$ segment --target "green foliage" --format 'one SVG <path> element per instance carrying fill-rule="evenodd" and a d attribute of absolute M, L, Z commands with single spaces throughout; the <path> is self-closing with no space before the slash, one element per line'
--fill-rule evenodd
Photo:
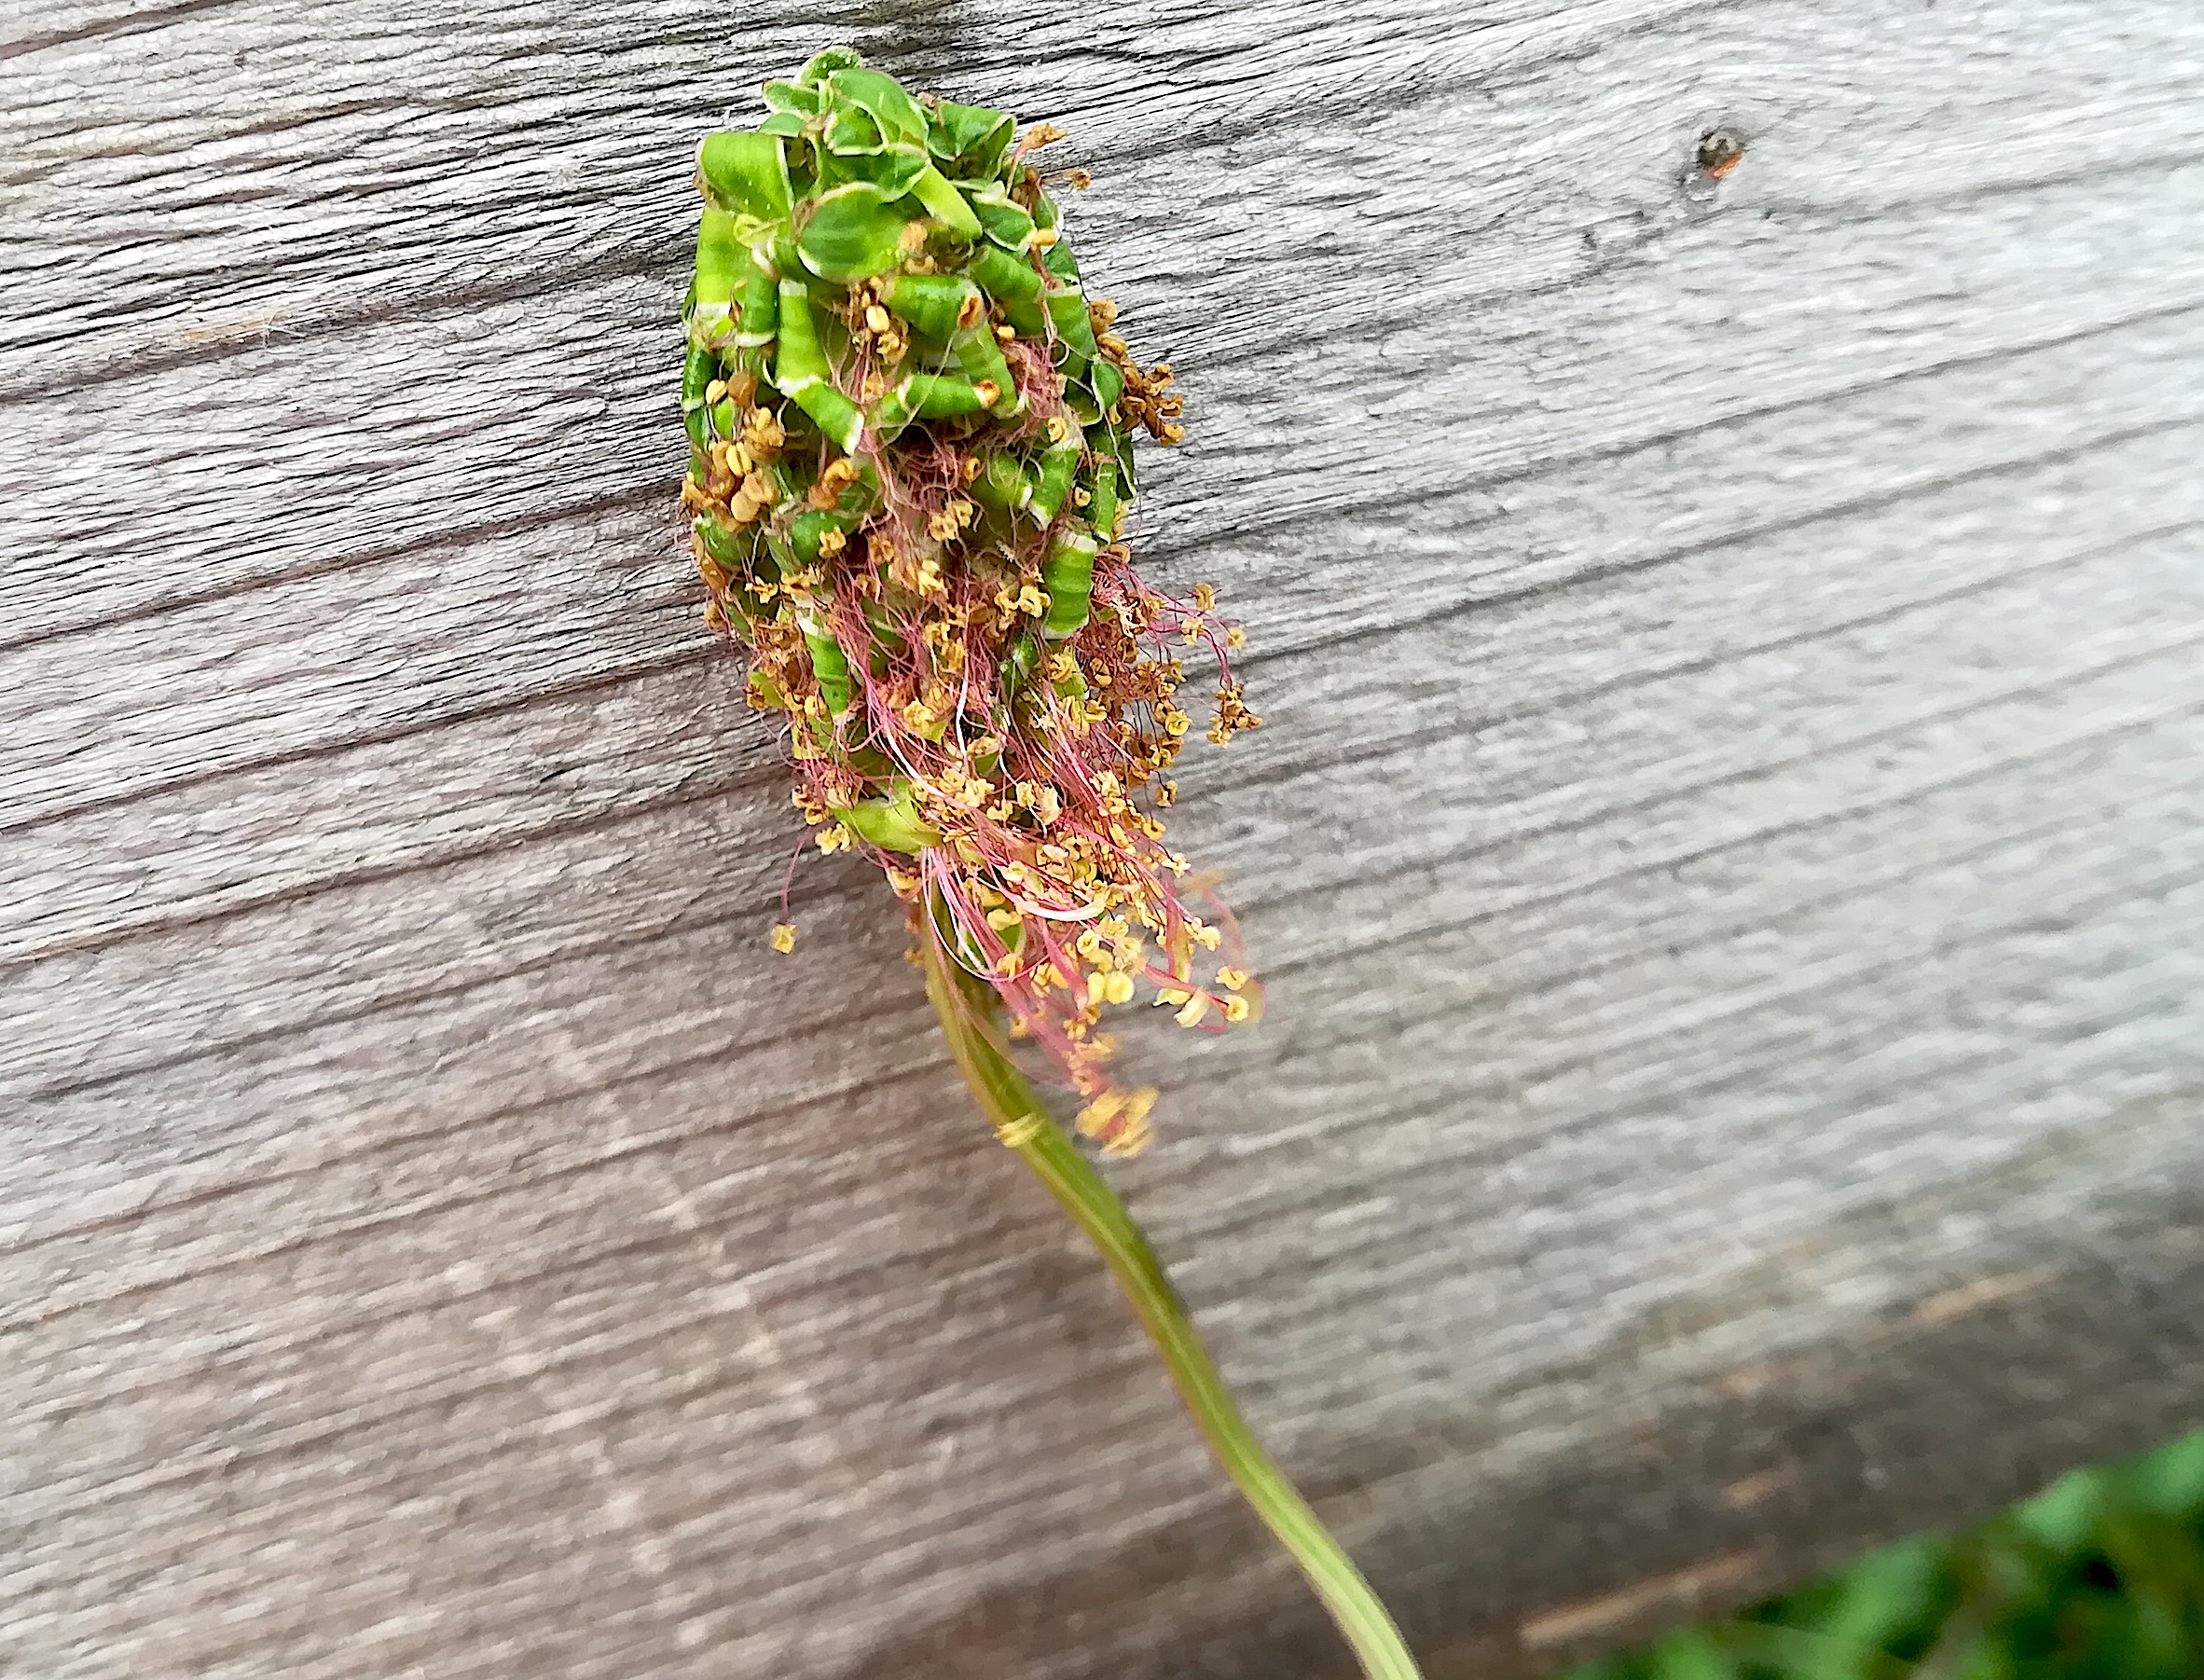
<path fill-rule="evenodd" d="M 2204 1674 L 2204 1432 L 2125 1464 L 2071 1473 L 2038 1495 L 1957 1537 L 1920 1537 L 1885 1549 L 1798 1592 L 1765 1604 L 1729 1620 L 1671 1633 L 1635 1652 L 1580 1668 L 1568 1680 L 2196 1680 Z"/>

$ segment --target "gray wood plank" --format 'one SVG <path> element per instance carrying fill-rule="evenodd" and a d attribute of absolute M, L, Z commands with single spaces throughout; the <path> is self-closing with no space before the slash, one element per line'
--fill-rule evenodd
<path fill-rule="evenodd" d="M 1570 0 L 1132 7 L 1106 19 L 989 0 L 869 14 L 854 37 L 899 75 L 1067 123 L 1097 186 L 1073 205 L 1082 258 L 1190 392 L 1189 447 L 1156 464 L 1139 538 L 1159 571 L 1212 580 L 1247 620 L 1261 732 L 1189 764 L 1178 832 L 1222 875 L 1271 991 L 1262 1031 L 1201 1046 L 1138 1023 L 1131 1052 L 1171 1093 L 1155 1153 L 1119 1171 L 1264 1432 L 1393 1596 L 1437 1677 L 1547 1667 L 2193 1422 L 2204 1358 L 2204 24 L 2182 3 Z M 840 28 L 810 7 L 172 5 L 34 2 L 11 13 L 0 368 L 0 1400 L 14 1420 L 0 1505 L 0 1667 L 49 1676 L 1265 1675 L 1338 1673 L 1344 1658 L 1201 1457 L 1106 1282 L 958 1099 L 881 891 L 844 860 L 797 871 L 798 956 L 763 948 L 797 840 L 778 762 L 698 623 L 675 518 L 668 368 L 695 135 Z M 1692 176 L 1697 134 L 1722 119 L 1750 138 L 1728 182 Z"/>

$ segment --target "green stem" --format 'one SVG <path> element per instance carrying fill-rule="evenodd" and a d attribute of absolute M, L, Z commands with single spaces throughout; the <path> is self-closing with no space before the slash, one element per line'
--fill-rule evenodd
<path fill-rule="evenodd" d="M 931 928 L 919 932 L 929 993 L 955 1058 L 980 1109 L 1095 1244 L 1127 1296 L 1212 1453 L 1304 1575 L 1372 1680 L 1421 1680 L 1420 1672 L 1396 1624 L 1352 1561 L 1263 1450 L 1241 1413 L 1156 1255 L 1123 1205 L 1069 1136 L 1047 1113 L 1031 1085 L 981 1026 L 994 1007 L 993 990 L 961 970 Z"/>

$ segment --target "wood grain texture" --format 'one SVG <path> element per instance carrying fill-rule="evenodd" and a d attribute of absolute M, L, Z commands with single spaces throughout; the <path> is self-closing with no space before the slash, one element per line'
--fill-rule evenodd
<path fill-rule="evenodd" d="M 1271 992 L 1263 1030 L 1208 1045 L 1139 1032 L 1130 1052 L 1171 1092 L 1156 1151 L 1119 1174 L 1266 1436 L 1398 1603 L 1436 1678 L 1525 1672 L 1784 1583 L 1878 1536 L 1971 1516 L 2059 1469 L 2197 1421 L 2204 1294 L 2204 21 L 2187 1 L 1503 0 L 1132 5 L 1103 15 L 1003 0 L 833 13 L 797 4 L 24 0 L 9 13 L 0 232 L 0 1669 L 46 1680 L 1329 1676 L 1345 1659 L 1207 1467 L 1094 1263 L 959 1101 L 883 893 L 846 859 L 802 866 L 796 957 L 764 948 L 795 835 L 780 765 L 701 627 L 673 513 L 672 359 L 695 136 L 827 39 L 850 39 L 910 81 L 1066 123 L 1098 186 L 1071 207 L 1083 262 L 1190 393 L 1190 443 L 1153 466 L 1139 542 L 1160 573 L 1211 579 L 1250 626 L 1260 733 L 1190 764 L 1177 832 L 1223 872 Z M 1750 144 L 1718 187 L 1691 173 L 1696 136 L 1726 120 Z"/>

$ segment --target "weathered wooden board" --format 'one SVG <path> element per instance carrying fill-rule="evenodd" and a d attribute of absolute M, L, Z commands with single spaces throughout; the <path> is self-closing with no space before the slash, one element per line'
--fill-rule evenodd
<path fill-rule="evenodd" d="M 1213 579 L 1251 627 L 1260 733 L 1188 766 L 1184 846 L 1226 871 L 1272 1004 L 1259 1035 L 1134 1047 L 1171 1093 L 1158 1150 L 1120 1175 L 1268 1437 L 1394 1598 L 1437 1677 L 1528 1670 L 1787 1581 L 1877 1536 L 1971 1515 L 2080 1458 L 2133 1448 L 2204 1413 L 2204 18 L 2188 0 L 1793 0 L 1197 5 L 764 6 L 19 1 L 9 13 L 0 241 L 0 1671 L 47 1679 L 1332 1675 L 1344 1658 L 1203 1459 L 1105 1280 L 959 1101 L 883 894 L 844 860 L 802 867 L 796 957 L 763 946 L 795 834 L 778 763 L 698 624 L 675 517 L 670 366 L 696 135 L 830 38 L 919 83 L 1066 122 L 1098 186 L 1072 207 L 1086 263 L 1189 391 L 1192 438 L 1154 470 L 1142 542 L 1163 573 Z M 1727 182 L 1693 174 L 1696 137 L 1725 120 L 1750 141 Z"/>

